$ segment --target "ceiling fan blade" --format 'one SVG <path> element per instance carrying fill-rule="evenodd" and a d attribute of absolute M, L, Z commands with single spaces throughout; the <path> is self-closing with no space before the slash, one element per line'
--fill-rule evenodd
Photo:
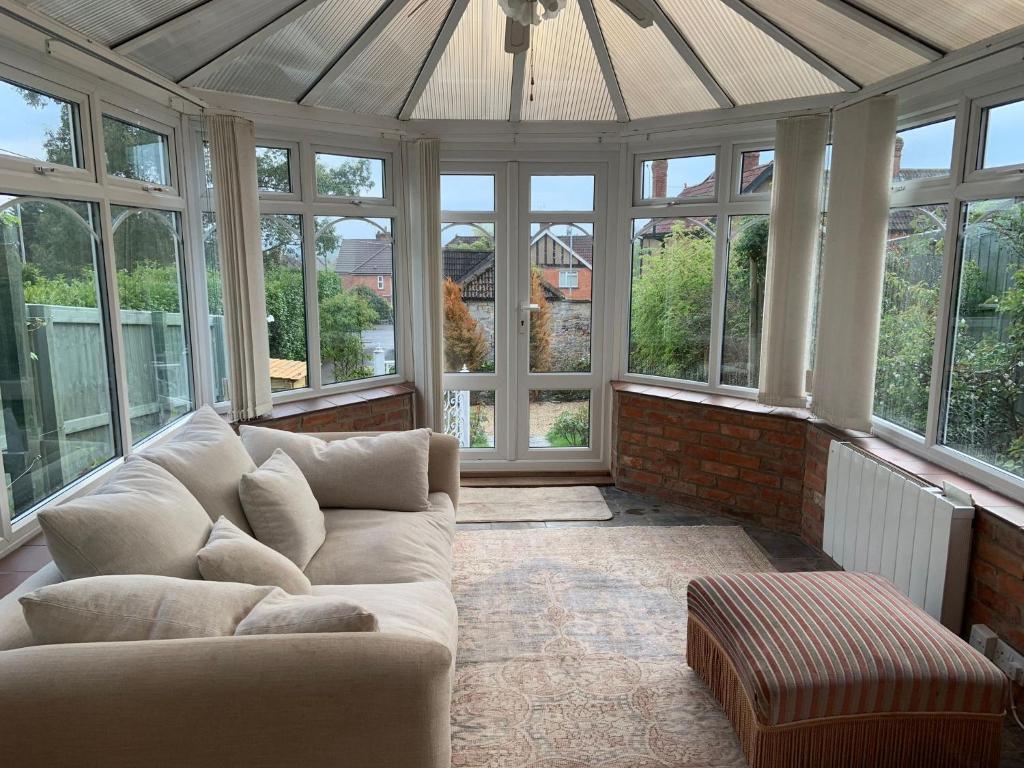
<path fill-rule="evenodd" d="M 654 20 L 653 15 L 651 11 L 643 0 L 610 0 L 617 6 L 641 27 L 648 27 L 652 25 Z"/>
<path fill-rule="evenodd" d="M 530 28 L 517 22 L 510 18 L 506 18 L 505 39 L 505 43 L 504 48 L 506 52 L 512 54 L 525 52 L 529 48 L 530 42 Z"/>

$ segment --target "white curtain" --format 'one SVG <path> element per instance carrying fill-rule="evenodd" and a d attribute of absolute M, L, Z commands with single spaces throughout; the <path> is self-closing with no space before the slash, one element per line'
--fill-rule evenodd
<path fill-rule="evenodd" d="M 207 124 L 216 202 L 217 235 L 223 286 L 223 298 L 229 359 L 228 363 L 232 420 L 252 420 L 272 410 L 269 368 L 269 355 L 255 152 L 255 130 L 253 122 L 232 115 L 215 115 L 208 116 Z"/>
<path fill-rule="evenodd" d="M 760 381 L 759 401 L 771 405 L 801 407 L 806 405 L 806 358 L 814 263 L 818 240 L 822 179 L 828 122 L 826 115 L 811 115 L 777 120 L 772 198 L 760 364 Z"/>
<path fill-rule="evenodd" d="M 418 404 L 417 423 L 443 432 L 442 390 L 443 356 L 443 307 L 440 205 L 440 142 L 437 138 L 420 139 L 405 147 L 405 157 L 411 179 L 409 209 L 410 249 L 413 259 L 413 273 L 420 287 L 414 300 L 413 312 L 418 321 L 415 329 L 415 343 Z"/>
<path fill-rule="evenodd" d="M 813 413 L 840 428 L 866 431 L 870 429 L 884 270 L 885 251 L 896 122 L 896 99 L 890 96 L 876 97 L 835 112 L 826 234 L 820 292 L 812 407 Z"/>

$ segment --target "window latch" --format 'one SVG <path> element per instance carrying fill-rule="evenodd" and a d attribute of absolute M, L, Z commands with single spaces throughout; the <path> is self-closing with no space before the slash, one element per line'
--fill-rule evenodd
<path fill-rule="evenodd" d="M 33 166 L 33 171 L 39 175 L 43 175 L 52 174 L 56 172 L 56 168 L 54 166 L 38 165 Z"/>
<path fill-rule="evenodd" d="M 164 187 L 151 185 L 143 185 L 142 187 L 143 191 L 156 193 L 159 192 L 165 192 L 166 190 Z"/>

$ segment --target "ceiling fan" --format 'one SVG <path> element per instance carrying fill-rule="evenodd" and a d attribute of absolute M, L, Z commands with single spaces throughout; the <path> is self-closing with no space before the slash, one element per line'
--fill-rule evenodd
<path fill-rule="evenodd" d="M 567 0 L 497 0 L 500 6 L 507 16 L 505 31 L 505 52 L 514 54 L 525 52 L 530 46 L 530 27 L 539 24 L 544 20 L 555 18 L 565 6 Z M 641 27 L 650 27 L 654 20 L 652 12 L 647 5 L 647 0 L 610 0 Z"/>

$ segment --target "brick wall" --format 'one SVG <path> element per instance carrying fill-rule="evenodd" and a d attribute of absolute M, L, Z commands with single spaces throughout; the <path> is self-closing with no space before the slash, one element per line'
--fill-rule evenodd
<path fill-rule="evenodd" d="M 397 385 L 362 392 L 295 402 L 276 406 L 271 418 L 252 423 L 262 426 L 298 432 L 373 431 L 390 431 L 412 429 L 414 425 L 414 391 L 410 385 Z"/>
<path fill-rule="evenodd" d="M 804 418 L 771 415 L 769 408 L 760 413 L 616 390 L 614 450 L 615 481 L 619 488 L 684 503 L 693 503 L 774 528 L 799 533 L 801 528 L 804 485 L 804 464 L 807 424 Z"/>
<path fill-rule="evenodd" d="M 946 478 L 971 491 L 978 505 L 973 534 L 964 633 L 975 623 L 985 623 L 1009 643 L 1024 653 L 1024 507 L 876 438 L 840 433 L 791 409 L 769 409 L 740 401 L 662 389 L 615 385 L 612 469 L 618 487 L 679 503 L 709 508 L 771 528 L 795 533 L 819 550 L 822 545 L 828 453 L 832 439 L 846 440 L 937 485 Z"/>

